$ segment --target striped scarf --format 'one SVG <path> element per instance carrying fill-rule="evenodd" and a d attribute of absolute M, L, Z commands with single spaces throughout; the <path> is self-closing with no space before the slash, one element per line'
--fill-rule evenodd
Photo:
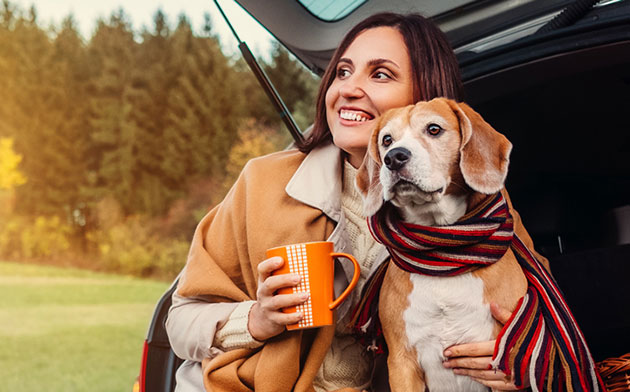
<path fill-rule="evenodd" d="M 369 227 L 376 240 L 387 247 L 395 264 L 405 271 L 434 276 L 453 276 L 495 263 L 511 248 L 523 270 L 528 281 L 527 293 L 519 302 L 515 311 L 498 336 L 493 357 L 493 368 L 498 369 L 509 375 L 513 370 L 515 384 L 522 389 L 528 376 L 531 387 L 534 391 L 596 391 L 605 390 L 583 336 L 551 275 L 536 259 L 513 232 L 513 221 L 506 203 L 501 193 L 489 197 L 451 226 L 428 227 L 401 222 L 394 208 L 388 204 L 368 220 Z M 362 337 L 381 335 L 381 329 L 376 317 L 378 296 L 386 267 L 382 267 L 365 286 L 362 301 L 355 311 L 353 325 Z M 382 353 L 382 346 L 371 347 Z"/>

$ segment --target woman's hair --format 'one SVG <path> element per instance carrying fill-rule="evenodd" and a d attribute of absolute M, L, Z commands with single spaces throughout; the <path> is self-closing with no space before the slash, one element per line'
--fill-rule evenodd
<path fill-rule="evenodd" d="M 411 66 L 414 102 L 432 99 L 438 97 L 446 97 L 459 101 L 463 100 L 463 86 L 456 57 L 445 35 L 433 22 L 418 14 L 379 13 L 369 17 L 358 24 L 347 33 L 334 53 L 320 83 L 317 100 L 315 118 L 312 131 L 305 141 L 297 147 L 303 152 L 308 152 L 332 138 L 327 122 L 325 97 L 328 89 L 336 77 L 337 64 L 341 56 L 360 33 L 371 28 L 382 27 L 392 27 L 397 29 L 402 35 L 411 60 Z"/>

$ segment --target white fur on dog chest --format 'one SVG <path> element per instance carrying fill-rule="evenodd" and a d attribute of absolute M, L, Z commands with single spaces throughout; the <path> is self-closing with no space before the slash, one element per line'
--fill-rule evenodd
<path fill-rule="evenodd" d="M 408 298 L 410 306 L 404 311 L 403 317 L 406 327 L 406 333 L 409 344 L 415 348 L 418 355 L 418 361 L 425 372 L 425 381 L 431 392 L 474 391 L 488 391 L 488 388 L 474 381 L 468 376 L 455 375 L 451 369 L 444 368 L 442 363 L 445 359 L 443 353 L 446 348 L 458 343 L 481 342 L 491 340 L 495 323 L 490 311 L 489 304 L 484 303 L 484 288 L 483 281 L 469 273 L 452 277 L 435 277 L 412 273 L 410 277 L 414 287 Z"/>

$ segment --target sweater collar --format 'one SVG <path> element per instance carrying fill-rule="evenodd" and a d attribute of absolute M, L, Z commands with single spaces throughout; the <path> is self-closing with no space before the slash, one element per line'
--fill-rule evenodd
<path fill-rule="evenodd" d="M 340 220 L 341 214 L 340 198 L 342 191 L 342 180 L 341 175 L 343 160 L 343 156 L 340 149 L 330 142 L 311 151 L 302 162 L 286 186 L 285 190 L 289 196 L 309 206 L 319 209 L 336 222 Z"/>
<path fill-rule="evenodd" d="M 344 159 L 343 168 L 343 182 L 341 200 L 341 204 L 344 211 L 365 220 L 363 213 L 363 197 L 356 187 L 355 182 L 358 171 L 358 169 L 354 168 L 347 159 Z"/>

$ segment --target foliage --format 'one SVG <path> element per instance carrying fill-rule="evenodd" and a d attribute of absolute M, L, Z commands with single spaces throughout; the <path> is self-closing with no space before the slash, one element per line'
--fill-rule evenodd
<path fill-rule="evenodd" d="M 0 191 L 5 190 L 11 190 L 18 186 L 23 184 L 26 182 L 26 178 L 23 173 L 19 170 L 18 166 L 22 159 L 22 156 L 14 152 L 13 147 L 13 140 L 9 138 L 0 138 Z"/>
<path fill-rule="evenodd" d="M 189 241 L 172 238 L 161 238 L 154 227 L 147 220 L 140 217 L 129 217 L 124 221 L 107 228 L 90 233 L 88 238 L 95 243 L 98 249 L 101 269 L 126 274 L 145 277 L 151 276 L 166 279 L 171 279 L 176 276 L 183 266 L 190 246 Z"/>
<path fill-rule="evenodd" d="M 71 244 L 72 228 L 68 225 L 64 223 L 56 216 L 49 217 L 43 216 L 38 216 L 34 218 L 29 218 L 13 216 L 5 219 L 4 224 L 0 226 L 0 256 L 10 258 L 40 259 L 45 258 L 51 260 L 58 260 L 63 257 L 67 256 Z"/>
<path fill-rule="evenodd" d="M 263 64 L 262 68 L 276 88 L 301 130 L 305 130 L 313 122 L 315 111 L 315 103 L 319 80 L 309 71 L 289 55 L 288 51 L 279 44 L 274 43 L 270 64 Z M 267 97 L 252 76 L 248 83 L 254 83 L 249 89 L 249 93 L 256 104 L 251 106 L 251 116 L 269 126 L 284 127 L 279 115 L 269 102 Z"/>
<path fill-rule="evenodd" d="M 221 200 L 235 181 L 246 163 L 253 158 L 265 155 L 280 150 L 285 147 L 290 143 L 290 137 L 287 137 L 287 133 L 280 133 L 272 127 L 267 126 L 260 122 L 249 121 L 238 131 L 238 141 L 230 150 L 225 169 L 225 174 L 221 189 L 223 190 L 217 196 L 216 202 Z"/>
<path fill-rule="evenodd" d="M 197 219 L 219 201 L 247 159 L 285 147 L 290 139 L 254 77 L 241 61 L 224 55 L 207 17 L 202 33 L 195 34 L 186 15 L 180 15 L 174 29 L 161 9 L 155 12 L 153 26 L 136 33 L 123 8 L 98 21 L 91 38 L 80 37 L 73 16 L 66 17 L 59 26 L 41 27 L 35 7 L 26 11 L 6 0 L 0 4 L 0 141 L 0 254 L 22 260 L 69 258 L 93 261 L 93 267 L 146 276 L 172 276 L 184 263 L 189 241 Z M 268 64 L 262 64 L 302 128 L 312 121 L 317 80 L 277 45 Z"/>

